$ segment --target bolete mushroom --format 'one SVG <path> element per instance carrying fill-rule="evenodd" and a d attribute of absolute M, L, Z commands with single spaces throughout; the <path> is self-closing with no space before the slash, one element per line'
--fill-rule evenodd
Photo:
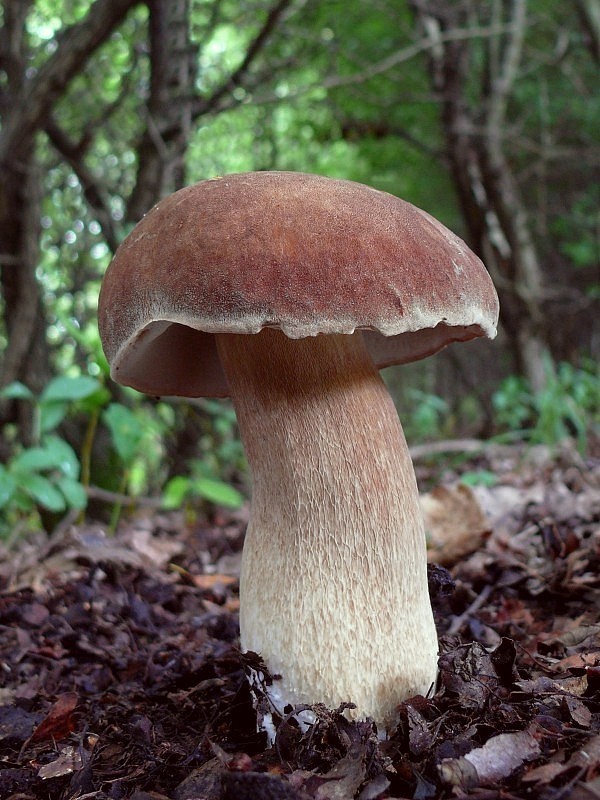
<path fill-rule="evenodd" d="M 429 693 L 437 677 L 437 638 L 427 587 L 425 538 L 414 471 L 397 412 L 378 371 L 382 367 L 423 358 L 453 342 L 496 333 L 498 298 L 483 264 L 456 235 L 423 211 L 394 196 L 354 182 L 292 172 L 261 172 L 223 176 L 185 188 L 158 202 L 122 243 L 104 278 L 99 303 L 99 328 L 114 380 L 152 395 L 231 396 L 252 475 L 252 509 L 244 547 L 240 592 L 241 648 L 258 653 L 276 679 L 268 691 L 275 706 L 320 702 L 332 707 L 346 701 L 356 704 L 355 717 L 371 717 L 385 730 L 393 726 L 396 704 L 412 695 Z"/>

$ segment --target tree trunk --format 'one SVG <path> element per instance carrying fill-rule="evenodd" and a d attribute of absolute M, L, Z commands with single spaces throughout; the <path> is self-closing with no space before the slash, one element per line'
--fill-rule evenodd
<path fill-rule="evenodd" d="M 35 274 L 40 260 L 40 234 L 41 176 L 36 154 L 37 136 L 46 123 L 51 109 L 94 50 L 102 44 L 134 3 L 134 0 L 96 0 L 85 17 L 64 31 L 54 52 L 37 70 L 29 72 L 30 50 L 26 32 L 26 21 L 32 2 L 23 1 L 3 3 L 3 24 L 0 30 L 0 65 L 6 77 L 0 93 L 0 174 L 0 279 L 7 344 L 0 363 L 0 387 L 18 379 L 37 392 L 46 383 L 51 373 L 42 291 Z M 9 421 L 19 422 L 22 439 L 27 442 L 31 435 L 30 410 L 21 403 L 0 403 L 0 426 Z"/>
<path fill-rule="evenodd" d="M 181 188 L 185 182 L 184 161 L 192 118 L 191 104 L 195 90 L 196 60 L 195 49 L 189 35 L 189 0 L 148 0 L 150 15 L 149 21 L 151 74 L 150 96 L 147 107 L 147 124 L 138 147 L 139 159 L 137 181 L 127 209 L 128 221 L 136 222 L 163 196 Z"/>
<path fill-rule="evenodd" d="M 517 370 L 527 376 L 534 391 L 540 391 L 546 383 L 546 370 L 551 361 L 544 323 L 544 282 L 539 258 L 530 232 L 528 216 L 513 169 L 504 151 L 502 134 L 507 123 L 506 106 L 511 89 L 517 78 L 525 25 L 525 0 L 512 0 L 505 22 L 502 8 L 493 21 L 504 32 L 479 43 L 485 54 L 484 63 L 476 73 L 478 61 L 471 51 L 473 39 L 449 41 L 441 36 L 452 30 L 477 24 L 475 3 L 467 3 L 451 8 L 417 0 L 412 4 L 420 23 L 434 43 L 430 51 L 430 71 L 432 84 L 441 101 L 441 119 L 447 154 L 471 245 L 481 256 L 493 277 L 500 297 L 501 321 L 511 346 Z"/>

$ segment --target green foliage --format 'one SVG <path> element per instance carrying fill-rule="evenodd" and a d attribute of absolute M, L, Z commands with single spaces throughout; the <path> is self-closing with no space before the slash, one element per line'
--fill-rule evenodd
<path fill-rule="evenodd" d="M 64 512 L 69 509 L 84 509 L 87 502 L 85 489 L 80 480 L 81 468 L 79 458 L 69 443 L 55 432 L 72 407 L 82 403 L 93 404 L 102 403 L 105 395 L 101 383 L 87 376 L 64 377 L 54 378 L 39 396 L 35 396 L 26 386 L 18 382 L 7 385 L 0 393 L 0 399 L 16 399 L 30 402 L 35 413 L 34 444 L 29 447 L 17 446 L 14 453 L 5 466 L 0 466 L 0 533 L 6 534 L 12 524 L 21 519 L 33 519 L 39 508 L 56 513 Z"/>
<path fill-rule="evenodd" d="M 14 440 L 12 454 L 5 465 L 0 465 L 0 535 L 6 535 L 15 528 L 40 526 L 39 516 L 49 512 L 58 516 L 70 510 L 85 510 L 88 501 L 86 489 L 89 477 L 94 437 L 99 420 L 108 431 L 110 447 L 116 454 L 120 479 L 117 490 L 134 498 L 145 491 L 158 493 L 165 480 L 164 445 L 174 421 L 174 410 L 166 403 L 149 404 L 133 391 L 126 393 L 131 405 L 111 401 L 111 395 L 99 380 L 85 375 L 55 377 L 37 397 L 23 383 L 13 382 L 0 391 L 0 400 L 20 400 L 30 404 L 34 414 L 33 444 L 26 446 Z M 234 508 L 240 506 L 243 499 L 239 492 L 217 477 L 227 464 L 243 460 L 243 452 L 234 432 L 234 418 L 231 411 L 216 404 L 210 407 L 215 430 L 211 441 L 217 443 L 211 458 L 193 460 L 189 474 L 169 480 L 162 493 L 163 507 L 172 508 L 195 499 Z M 84 438 L 79 455 L 59 432 L 60 424 L 77 417 L 85 420 L 88 433 Z M 115 525 L 121 511 L 122 499 L 116 495 L 112 518 Z"/>
<path fill-rule="evenodd" d="M 512 436 L 517 435 L 533 443 L 555 444 L 568 437 L 575 437 L 580 450 L 585 450 L 589 431 L 600 426 L 600 368 L 591 362 L 586 362 L 580 369 L 568 363 L 560 363 L 555 370 L 548 363 L 546 388 L 538 395 L 532 392 L 525 378 L 512 376 L 504 380 L 492 399 L 495 410 L 498 428 Z"/>
<path fill-rule="evenodd" d="M 243 497 L 238 491 L 228 484 L 220 480 L 204 477 L 198 474 L 198 462 L 193 462 L 190 475 L 173 477 L 166 485 L 162 496 L 163 507 L 170 509 L 179 508 L 183 506 L 187 500 L 196 498 L 229 508 L 239 508 L 243 502 Z"/>
<path fill-rule="evenodd" d="M 234 477 L 246 472 L 246 462 L 243 447 L 237 433 L 236 417 L 232 406 L 228 402 L 220 400 L 204 400 L 200 402 L 204 424 L 204 429 L 197 442 L 198 457 L 188 461 L 186 474 L 173 477 L 167 482 L 162 495 L 165 508 L 173 508 L 194 503 L 199 500 L 230 508 L 240 508 L 244 497 L 230 484 Z"/>
<path fill-rule="evenodd" d="M 481 469 L 479 470 L 467 471 L 462 474 L 460 478 L 460 482 L 468 486 L 477 486 L 492 487 L 497 484 L 498 480 L 497 474 L 489 470 Z"/>
<path fill-rule="evenodd" d="M 405 426 L 407 434 L 411 440 L 420 441 L 442 438 L 448 431 L 448 425 L 449 407 L 447 402 L 442 398 L 434 394 L 415 388 L 410 388 L 407 393 L 409 406 L 409 410 L 406 419 Z"/>

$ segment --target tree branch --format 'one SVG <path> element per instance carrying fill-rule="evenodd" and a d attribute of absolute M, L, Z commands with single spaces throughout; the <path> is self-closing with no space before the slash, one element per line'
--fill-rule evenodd
<path fill-rule="evenodd" d="M 291 5 L 292 0 L 278 0 L 269 12 L 263 25 L 256 36 L 250 44 L 242 61 L 235 71 L 218 87 L 214 91 L 208 98 L 198 98 L 193 111 L 193 116 L 197 117 L 211 112 L 217 108 L 221 99 L 235 88 L 243 85 L 246 75 L 255 59 L 266 44 L 269 37 L 279 22 L 286 9 Z"/>
<path fill-rule="evenodd" d="M 33 134 L 43 126 L 52 107 L 71 81 L 91 55 L 107 38 L 128 12 L 140 0 L 95 0 L 85 18 L 68 28 L 60 38 L 58 47 L 24 88 L 20 101 L 13 109 L 0 136 L 0 164 L 10 159 L 19 158 L 26 150 Z"/>
<path fill-rule="evenodd" d="M 577 0 L 577 10 L 580 17 L 583 30 L 588 48 L 596 62 L 600 63 L 600 0 Z"/>
<path fill-rule="evenodd" d="M 507 26 L 508 40 L 500 63 L 496 65 L 497 72 L 492 74 L 487 118 L 488 134 L 495 137 L 500 136 L 506 112 L 506 106 L 509 94 L 517 74 L 522 51 L 526 25 L 526 0 L 513 0 L 510 22 Z"/>
<path fill-rule="evenodd" d="M 105 240 L 110 249 L 114 253 L 118 246 L 121 238 L 116 229 L 110 210 L 109 203 L 96 176 L 88 169 L 83 160 L 83 152 L 79 144 L 71 141 L 67 135 L 60 127 L 54 118 L 50 117 L 46 123 L 44 129 L 51 143 L 76 174 L 82 186 L 86 200 L 93 211 L 102 228 Z"/>
<path fill-rule="evenodd" d="M 434 37 L 428 34 L 417 41 L 372 64 L 359 72 L 348 75 L 330 75 L 319 82 L 318 89 L 336 89 L 363 84 L 376 77 L 390 71 L 394 68 L 409 61 L 419 55 L 433 51 L 441 44 L 503 35 L 511 28 L 508 24 L 498 26 L 486 26 L 470 29 L 454 29 L 444 32 Z M 273 92 L 260 96 L 254 96 L 245 100 L 230 99 L 228 103 L 210 104 L 210 108 L 195 109 L 197 113 L 220 112 L 230 110 L 248 101 L 255 105 L 264 105 L 281 102 L 281 97 Z M 286 101 L 294 100 L 313 91 L 316 87 L 311 83 L 287 94 Z M 210 99 L 198 102 L 208 104 L 212 99 L 212 95 Z"/>

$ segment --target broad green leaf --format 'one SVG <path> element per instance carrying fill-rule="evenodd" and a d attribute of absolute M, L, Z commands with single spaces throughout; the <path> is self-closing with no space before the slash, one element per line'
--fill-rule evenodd
<path fill-rule="evenodd" d="M 57 436 L 48 436 L 44 441 L 44 448 L 51 453 L 56 461 L 56 467 L 61 470 L 65 477 L 76 480 L 79 476 L 80 470 L 79 460 L 73 448 L 63 439 Z"/>
<path fill-rule="evenodd" d="M 101 385 L 98 390 L 92 393 L 80 402 L 80 408 L 87 413 L 92 413 L 104 407 L 109 402 L 111 395 L 108 389 Z"/>
<path fill-rule="evenodd" d="M 6 468 L 0 465 L 0 509 L 8 503 L 15 492 L 17 487 L 16 482 Z"/>
<path fill-rule="evenodd" d="M 75 479 L 79 476 L 79 462 L 77 456 L 70 445 L 62 439 L 56 436 L 48 436 L 42 446 L 29 448 L 25 450 L 13 459 L 12 465 L 14 472 L 27 474 L 43 472 L 49 470 L 59 470 L 68 477 Z"/>
<path fill-rule="evenodd" d="M 463 474 L 460 479 L 461 483 L 468 486 L 479 486 L 492 487 L 498 483 L 498 476 L 489 470 L 481 469 L 482 470 L 468 471 Z"/>
<path fill-rule="evenodd" d="M 200 478 L 192 482 L 192 488 L 198 495 L 205 499 L 218 505 L 234 508 L 239 508 L 243 502 L 243 497 L 239 492 L 229 485 L 221 481 L 205 478 Z"/>
<path fill-rule="evenodd" d="M 162 497 L 162 504 L 165 509 L 175 509 L 180 507 L 185 497 L 190 491 L 192 487 L 190 479 L 184 476 L 176 476 L 168 481 L 164 489 Z"/>
<path fill-rule="evenodd" d="M 19 381 L 14 381 L 0 390 L 0 398 L 9 399 L 24 399 L 31 400 L 35 397 L 29 388 Z"/>
<path fill-rule="evenodd" d="M 89 376 L 82 375 L 73 377 L 65 376 L 60 376 L 51 380 L 40 397 L 40 402 L 44 403 L 58 401 L 70 401 L 81 400 L 89 396 L 101 388 L 100 382 Z"/>
<path fill-rule="evenodd" d="M 61 477 L 56 481 L 56 485 L 65 497 L 67 504 L 69 508 L 82 509 L 87 505 L 87 496 L 83 485 L 78 481 L 68 477 Z"/>
<path fill-rule="evenodd" d="M 40 429 L 42 433 L 46 433 L 56 428 L 63 420 L 67 414 L 68 406 L 66 402 L 62 401 L 56 401 L 52 402 L 46 402 L 40 405 Z"/>
<path fill-rule="evenodd" d="M 14 472 L 23 474 L 34 473 L 60 468 L 61 461 L 60 455 L 45 447 L 33 447 L 25 450 L 13 459 L 12 466 Z"/>
<path fill-rule="evenodd" d="M 123 404 L 113 403 L 105 411 L 103 417 L 111 433 L 113 444 L 119 456 L 125 464 L 129 464 L 137 453 L 144 434 L 144 428 L 135 414 Z"/>
<path fill-rule="evenodd" d="M 36 502 L 51 511 L 60 512 L 65 510 L 66 504 L 64 496 L 48 479 L 41 475 L 35 474 L 30 474 L 24 487 L 30 496 L 34 498 Z"/>

